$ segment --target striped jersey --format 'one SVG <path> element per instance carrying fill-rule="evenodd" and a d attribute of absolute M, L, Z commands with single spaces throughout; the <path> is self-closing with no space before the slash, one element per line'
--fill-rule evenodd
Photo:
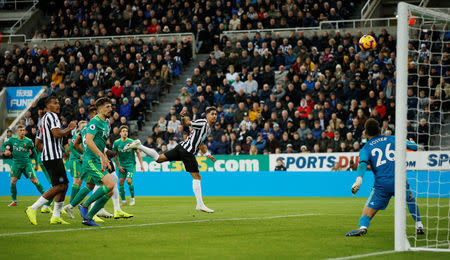
<path fill-rule="evenodd" d="M 180 144 L 184 149 L 190 153 L 195 154 L 193 155 L 197 154 L 200 144 L 205 141 L 207 137 L 211 134 L 211 129 L 206 119 L 199 119 L 197 120 L 191 121 L 191 128 L 192 128 L 189 136 L 184 141 L 180 142 Z"/>
<path fill-rule="evenodd" d="M 43 149 L 41 155 L 41 160 L 44 161 L 54 160 L 58 159 L 62 159 L 62 142 L 63 138 L 55 138 L 50 130 L 57 128 L 61 128 L 61 124 L 57 114 L 52 112 L 48 112 L 42 117 L 41 124 L 39 130 L 40 133 L 38 138 L 42 140 L 43 145 Z"/>

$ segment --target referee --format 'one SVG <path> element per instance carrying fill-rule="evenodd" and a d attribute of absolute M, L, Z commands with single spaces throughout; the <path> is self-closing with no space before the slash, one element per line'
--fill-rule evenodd
<path fill-rule="evenodd" d="M 65 195 L 68 187 L 68 180 L 62 158 L 62 139 L 70 134 L 70 133 L 76 126 L 76 121 L 72 121 L 66 129 L 62 130 L 60 121 L 58 117 L 60 110 L 60 105 L 58 100 L 55 96 L 51 96 L 46 99 L 45 105 L 46 104 L 47 113 L 42 117 L 40 130 L 40 136 L 42 144 L 42 150 L 41 159 L 50 176 L 52 184 L 52 188 L 47 191 L 31 206 L 26 209 L 26 214 L 32 225 L 37 225 L 36 216 L 37 210 L 43 205 L 54 198 L 54 211 L 49 224 L 69 224 L 69 223 L 61 219 L 60 215 L 64 204 Z"/>

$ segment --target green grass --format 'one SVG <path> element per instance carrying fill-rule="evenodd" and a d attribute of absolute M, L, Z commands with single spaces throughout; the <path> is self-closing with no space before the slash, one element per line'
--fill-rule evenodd
<path fill-rule="evenodd" d="M 345 233 L 356 228 L 365 199 L 353 198 L 296 198 L 234 197 L 206 197 L 205 201 L 208 207 L 217 210 L 214 214 L 199 213 L 194 210 L 195 202 L 194 197 L 138 197 L 136 206 L 122 207 L 125 211 L 135 214 L 135 218 L 127 220 L 107 220 L 103 225 L 106 229 L 84 227 L 78 214 L 76 219 L 70 219 L 71 225 L 52 226 L 48 223 L 50 215 L 38 213 L 38 227 L 29 224 L 24 213 L 25 207 L 31 204 L 37 197 L 19 196 L 19 207 L 8 208 L 9 197 L 3 196 L 0 200 L 0 259 L 80 259 L 84 258 L 97 259 L 129 259 L 174 258 L 259 259 L 290 258 L 319 259 L 363 254 L 391 250 L 394 244 L 393 200 L 386 211 L 379 213 L 371 224 L 369 232 L 366 237 L 344 237 Z M 429 252 L 404 252 L 372 257 L 372 259 L 450 259 L 450 254 Z M 8 233 L 71 229 L 78 230 L 5 236 Z M 129 226 L 150 223 L 160 223 L 159 225 Z M 110 201 L 107 206 L 107 210 L 112 211 L 112 205 Z M 297 215 L 288 217 L 272 218 L 267 217 Z M 187 221 L 210 220 L 203 222 L 189 222 Z M 166 223 L 179 221 L 189 223 Z"/>

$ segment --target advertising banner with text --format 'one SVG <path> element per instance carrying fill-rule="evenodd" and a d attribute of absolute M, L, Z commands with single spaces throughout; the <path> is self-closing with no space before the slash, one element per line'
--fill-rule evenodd
<path fill-rule="evenodd" d="M 41 86 L 35 86 L 31 87 L 10 87 L 6 88 L 6 92 L 7 102 L 6 107 L 8 111 L 8 116 L 12 116 L 16 115 L 26 108 L 32 101 L 42 88 Z"/>

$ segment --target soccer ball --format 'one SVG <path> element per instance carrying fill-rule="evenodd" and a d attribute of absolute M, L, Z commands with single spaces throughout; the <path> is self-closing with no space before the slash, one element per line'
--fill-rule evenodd
<path fill-rule="evenodd" d="M 359 42 L 359 46 L 363 51 L 367 51 L 374 50 L 376 49 L 377 45 L 376 41 L 374 37 L 370 35 L 364 35 L 360 38 Z"/>

